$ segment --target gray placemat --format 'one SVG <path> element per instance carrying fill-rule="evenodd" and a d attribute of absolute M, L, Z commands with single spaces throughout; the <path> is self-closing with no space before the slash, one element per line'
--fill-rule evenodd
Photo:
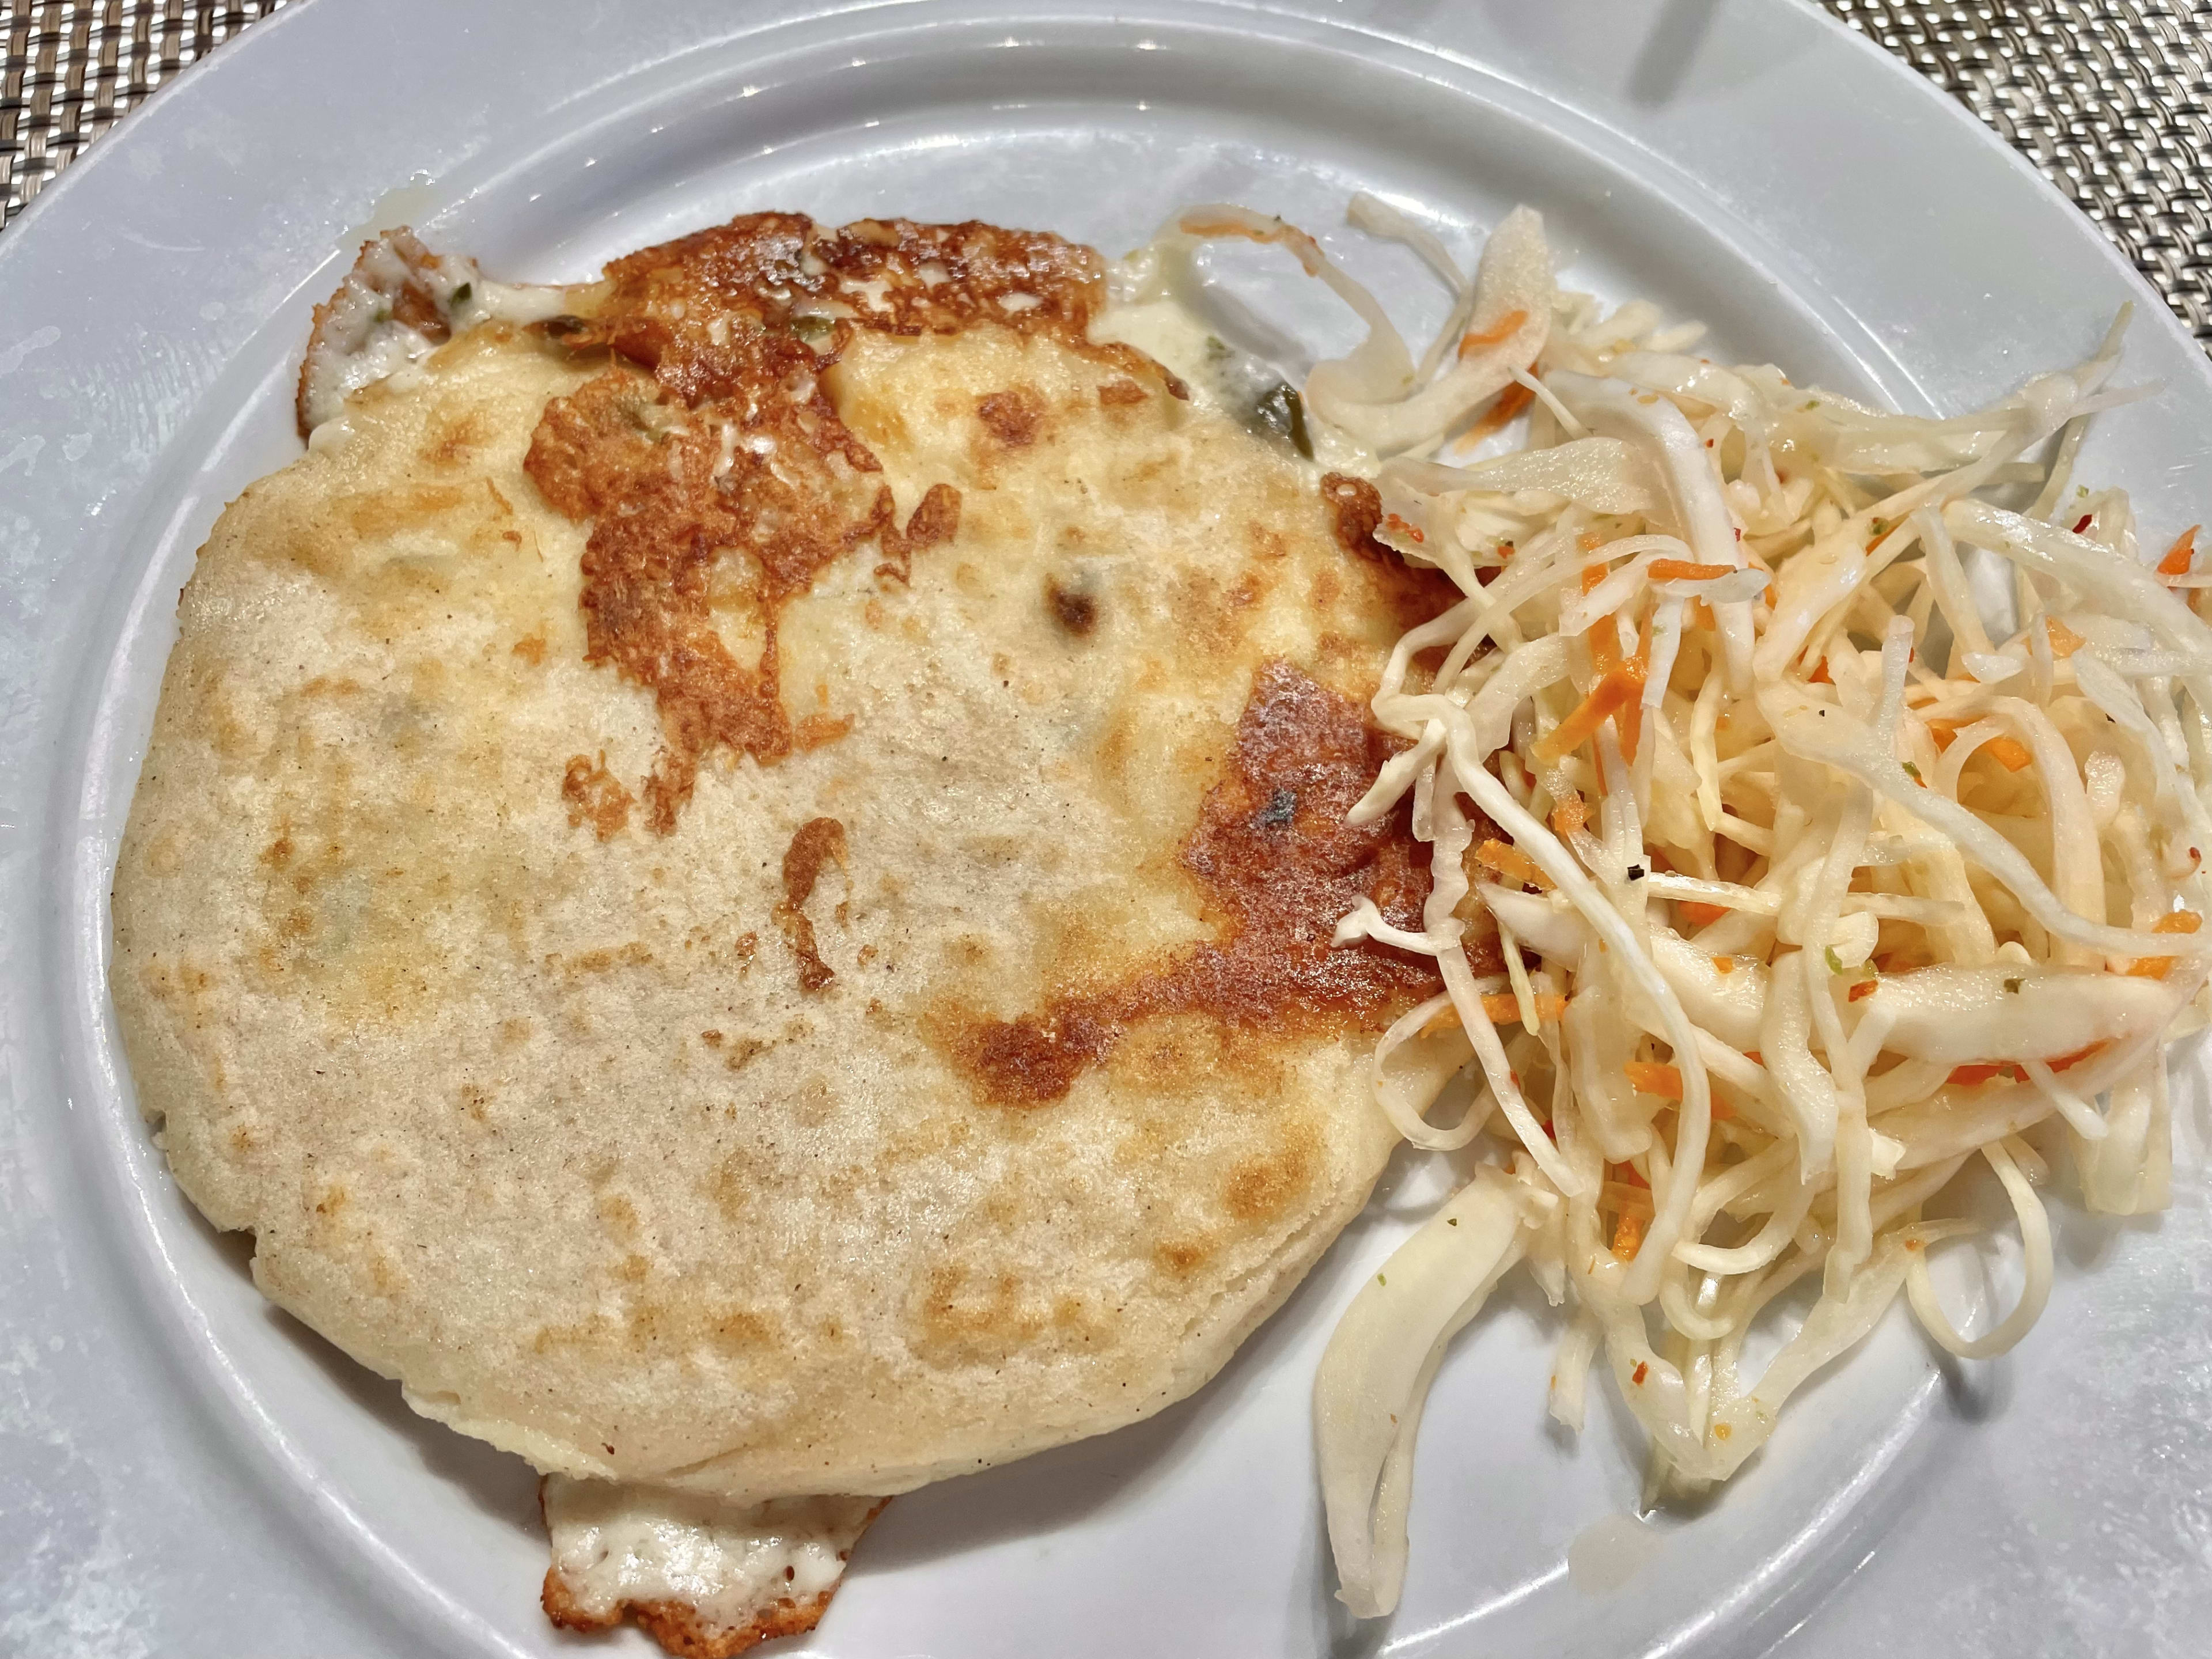
<path fill-rule="evenodd" d="M 1977 3 L 1906 3 L 1902 0 L 1821 0 L 1831 11 L 1925 73 L 2025 153 L 2132 258 L 2209 349 L 2212 346 L 2212 0 L 1983 0 Z M 0 0 L 0 225 L 125 112 L 171 76 L 283 4 L 286 0 Z"/>

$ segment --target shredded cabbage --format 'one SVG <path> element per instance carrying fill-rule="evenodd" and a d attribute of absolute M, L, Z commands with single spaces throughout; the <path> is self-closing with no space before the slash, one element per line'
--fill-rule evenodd
<path fill-rule="evenodd" d="M 1407 1139 L 1480 1160 L 1474 1177 L 1360 1291 L 1329 1345 L 1316 1390 L 1322 1486 L 1346 1603 L 1363 1617 L 1389 1612 L 1402 1584 L 1413 1435 L 1445 1345 L 1517 1260 L 1567 1309 L 1550 1410 L 1579 1426 L 1587 1373 L 1599 1358 L 1651 1443 L 1653 1491 L 1724 1480 L 1761 1445 L 1790 1392 L 1863 1340 L 1901 1291 L 1936 1343 L 1970 1358 L 2002 1353 L 2027 1334 L 2051 1288 L 2050 1225 L 2033 1189 L 2046 1152 L 2071 1150 L 2091 1209 L 2133 1215 L 2164 1206 L 2171 1158 L 2163 1042 L 2204 1015 L 2212 789 L 2212 638 L 2191 535 L 2141 553 L 2127 497 L 2071 483 L 2087 417 L 2135 394 L 2109 390 L 2121 325 L 2090 360 L 1964 416 L 1909 417 L 1792 384 L 1771 365 L 1725 368 L 1682 349 L 1695 331 L 1556 288 L 1537 216 L 1518 209 L 1495 229 L 1470 280 L 1411 219 L 1363 198 L 1353 224 L 1410 245 L 1453 291 L 1446 329 L 1417 363 L 1381 303 L 1294 227 L 1231 207 L 1185 213 L 1172 234 L 1279 242 L 1355 308 L 1370 331 L 1358 350 L 1312 371 L 1308 410 L 1377 458 L 1389 544 L 1456 584 L 1460 601 L 1401 641 L 1372 702 L 1376 723 L 1407 743 L 1352 815 L 1370 822 L 1411 795 L 1433 884 L 1420 932 L 1393 928 L 1366 904 L 1338 933 L 1432 957 L 1447 988 L 1391 1028 L 1373 1065 L 1376 1102 Z M 1966 1225 L 1924 1213 L 1976 1153 L 2000 1179 L 2022 1232 L 2027 1284 L 2011 1313 L 1970 1339 L 1941 1306 L 1926 1249 Z M 1738 1375 L 1746 1331 L 1790 1285 L 1810 1280 L 1820 1294 L 1760 1377 Z M 1525 441 L 1515 453 L 1457 465 L 1452 444 L 1526 405 Z M 1487 1085 L 1449 1128 L 1425 1116 L 1447 1082 L 1473 1066 Z M 2008 605 L 1978 599 L 1963 549 L 1987 550 L 2011 569 Z M 1507 841 L 1546 878 L 1540 893 L 1476 861 L 1486 840 Z M 1496 929 L 1507 972 L 1478 981 L 1466 944 Z"/>

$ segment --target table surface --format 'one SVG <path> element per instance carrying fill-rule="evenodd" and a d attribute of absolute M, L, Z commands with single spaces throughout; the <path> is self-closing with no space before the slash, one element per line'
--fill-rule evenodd
<path fill-rule="evenodd" d="M 1902 0 L 1820 0 L 1833 15 L 1892 51 L 1959 99 L 2028 157 L 2128 254 L 2209 349 L 2212 349 L 2212 0 L 1978 0 L 1973 3 L 1911 3 Z M 288 3 L 279 0 L 0 0 L 0 227 L 14 218 L 44 185 L 165 81 Z M 1658 0 L 1662 3 L 1711 8 L 1725 0 Z"/>

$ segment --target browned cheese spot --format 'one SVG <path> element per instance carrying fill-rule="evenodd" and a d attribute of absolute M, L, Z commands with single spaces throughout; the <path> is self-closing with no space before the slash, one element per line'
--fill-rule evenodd
<path fill-rule="evenodd" d="M 542 633 L 533 633 L 517 641 L 511 647 L 512 654 L 533 666 L 542 665 L 547 651 L 547 641 Z"/>
<path fill-rule="evenodd" d="M 1035 441 L 1043 424 L 1046 413 L 1042 399 L 1032 387 L 1020 386 L 984 396 L 977 403 L 977 416 L 987 430 L 1002 445 L 1011 449 L 1029 446 Z"/>
<path fill-rule="evenodd" d="M 1375 823 L 1353 827 L 1344 817 L 1401 743 L 1366 724 L 1360 706 L 1279 659 L 1261 667 L 1222 769 L 1180 851 L 1180 864 L 1203 892 L 1216 934 L 1106 988 L 1054 997 L 1042 1010 L 1012 1019 L 957 1021 L 950 1045 L 956 1061 L 993 1103 L 1029 1109 L 1061 1098 L 1081 1073 L 1111 1053 L 1129 1025 L 1152 1016 L 1197 1012 L 1240 1029 L 1322 1032 L 1371 1026 L 1442 988 L 1433 963 L 1368 941 L 1340 949 L 1331 944 L 1336 922 L 1364 896 L 1396 926 L 1417 928 L 1431 882 L 1411 833 L 1407 803 Z M 1469 945 L 1475 973 L 1496 971 L 1495 942 Z"/>
<path fill-rule="evenodd" d="M 854 726 L 851 718 L 815 714 L 802 717 L 793 726 L 793 743 L 794 750 L 804 751 L 824 746 L 848 735 Z"/>
<path fill-rule="evenodd" d="M 604 750 L 595 761 L 580 753 L 568 762 L 561 792 L 568 804 L 571 828 L 590 823 L 600 842 L 607 841 L 626 826 L 633 803 L 631 793 L 605 767 Z"/>
<path fill-rule="evenodd" d="M 1381 562 L 1393 558 L 1392 551 L 1372 534 L 1382 522 L 1382 515 L 1379 490 L 1370 481 L 1341 474 L 1325 474 L 1320 489 L 1331 511 L 1334 534 L 1340 547 L 1346 553 L 1360 558 Z"/>
<path fill-rule="evenodd" d="M 834 817 L 820 817 L 810 820 L 795 833 L 782 860 L 781 875 L 785 896 L 775 908 L 775 918 L 799 962 L 799 976 L 804 990 L 817 992 L 834 979 L 834 972 L 819 956 L 812 925 L 804 910 L 825 864 L 834 860 L 842 870 L 846 868 L 847 836 L 842 823 Z"/>
<path fill-rule="evenodd" d="M 422 460 L 434 466 L 457 466 L 465 462 L 489 440 L 479 415 L 471 410 L 455 417 L 441 418 L 434 422 L 421 452 Z M 487 485 L 496 505 L 511 514 L 511 507 L 487 480 Z M 436 319 L 440 329 L 447 326 L 441 319 Z"/>
<path fill-rule="evenodd" d="M 1372 482 L 1332 472 L 1323 477 L 1321 488 L 1338 544 L 1355 562 L 1351 568 L 1365 580 L 1368 600 L 1388 611 L 1402 627 L 1411 628 L 1441 614 L 1462 597 L 1455 584 L 1436 569 L 1410 566 L 1373 535 L 1384 518 L 1379 492 Z M 1322 598 L 1322 580 L 1316 579 L 1315 601 L 1324 606 L 1334 599 Z"/>
<path fill-rule="evenodd" d="M 915 551 L 957 532 L 960 497 L 949 484 L 933 484 L 902 528 L 878 459 L 840 419 L 822 381 L 860 329 L 915 337 L 985 325 L 1051 337 L 1126 374 L 1152 376 L 1180 395 L 1180 383 L 1130 347 L 1090 343 L 1089 326 L 1106 300 L 1102 264 L 1094 252 L 1048 234 L 983 226 L 864 221 L 830 232 L 801 215 L 755 214 L 611 263 L 596 314 L 538 325 L 571 350 L 611 349 L 609 369 L 544 411 L 525 465 L 556 511 L 592 525 L 581 566 L 587 659 L 654 691 L 664 745 L 642 792 L 651 829 L 669 833 L 708 756 L 723 748 L 773 764 L 793 751 L 795 734 L 780 695 L 777 622 L 782 608 L 836 559 L 871 541 L 884 551 L 883 574 L 904 580 Z M 756 664 L 738 661 L 716 629 L 709 594 L 736 592 L 755 614 L 763 646 Z M 863 288 L 881 295 L 880 304 L 856 313 L 846 296 Z"/>
<path fill-rule="evenodd" d="M 1313 1174 L 1315 1144 L 1311 1132 L 1299 1124 L 1274 1156 L 1248 1158 L 1231 1170 L 1224 1192 L 1224 1205 L 1234 1217 L 1248 1222 L 1265 1222 L 1282 1213 L 1307 1189 Z"/>
<path fill-rule="evenodd" d="M 933 483 L 916 507 L 903 532 L 893 524 L 885 526 L 879 541 L 886 558 L 874 568 L 875 576 L 909 582 L 914 553 L 952 540 L 957 533 L 962 501 L 957 490 L 946 483 Z"/>
<path fill-rule="evenodd" d="M 1133 380 L 1121 379 L 1103 383 L 1097 390 L 1097 400 L 1103 407 L 1132 406 L 1145 402 L 1148 394 L 1141 385 Z"/>
<path fill-rule="evenodd" d="M 1057 577 L 1048 577 L 1046 585 L 1047 603 L 1054 619 L 1063 630 L 1079 637 L 1089 635 L 1097 625 L 1099 609 L 1096 596 L 1084 585 L 1064 583 Z"/>

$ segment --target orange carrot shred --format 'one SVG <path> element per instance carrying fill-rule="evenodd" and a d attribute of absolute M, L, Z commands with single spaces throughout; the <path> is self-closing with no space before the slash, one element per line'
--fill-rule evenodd
<path fill-rule="evenodd" d="M 1673 1065 L 1657 1062 L 1630 1061 L 1624 1066 L 1624 1072 L 1630 1082 L 1638 1091 L 1678 1100 L 1683 1098 L 1683 1085 L 1680 1070 Z"/>
<path fill-rule="evenodd" d="M 2046 634 L 2053 657 L 2061 659 L 2069 658 L 2086 643 L 2086 640 L 2055 617 L 2046 616 Z"/>
<path fill-rule="evenodd" d="M 1534 394 L 1518 381 L 1510 383 L 1498 394 L 1490 408 L 1483 414 L 1458 441 L 1462 444 L 1473 443 L 1504 428 L 1534 401 Z"/>
<path fill-rule="evenodd" d="M 1470 331 L 1463 336 L 1458 349 L 1458 356 L 1463 359 L 1480 348 L 1498 344 L 1505 341 L 1528 319 L 1527 311 L 1516 309 L 1504 316 L 1488 330 L 1479 332 Z"/>
<path fill-rule="evenodd" d="M 1499 874 L 1548 891 L 1553 884 L 1527 854 L 1508 843 L 1492 838 L 1486 840 L 1475 852 L 1478 861 Z"/>
<path fill-rule="evenodd" d="M 2108 1041 L 2100 1039 L 2089 1043 L 2081 1049 L 2047 1062 L 2049 1067 L 2054 1073 L 2065 1071 L 2091 1058 L 2109 1046 Z"/>
<path fill-rule="evenodd" d="M 1650 581 L 1657 582 L 1678 580 L 1700 580 L 1715 579 L 1730 574 L 1735 567 L 1712 563 L 1704 563 L 1667 558 L 1654 561 L 1647 573 Z"/>
<path fill-rule="evenodd" d="M 2195 933 L 2202 927 L 2202 918 L 2193 911 L 2183 909 L 2170 912 L 2160 917 L 2149 931 L 2158 933 Z M 2136 959 L 2126 970 L 2127 975 L 2164 979 L 2179 959 L 2171 956 Z"/>
<path fill-rule="evenodd" d="M 1564 836 L 1585 825 L 1588 821 L 1587 808 L 1579 793 L 1571 793 L 1553 810 L 1550 816 L 1551 826 L 1556 833 Z"/>
<path fill-rule="evenodd" d="M 1723 954 L 1712 957 L 1713 965 L 1717 972 L 1724 976 L 1731 974 L 1735 970 L 1736 963 L 1735 956 Z"/>
<path fill-rule="evenodd" d="M 1646 1217 L 1633 1212 L 1625 1212 L 1617 1218 L 1611 1248 L 1616 1256 L 1625 1260 L 1632 1259 L 1640 1249 L 1648 1223 Z"/>
<path fill-rule="evenodd" d="M 1517 1021 L 1521 1018 L 1518 1000 L 1511 992 L 1490 994 L 1482 998 L 1483 1009 L 1494 1024 Z M 1565 999 L 1562 994 L 1538 992 L 1532 998 L 1540 1022 L 1555 1022 L 1565 1018 Z"/>
<path fill-rule="evenodd" d="M 2193 560 L 2195 538 L 2201 526 L 2191 526 L 2179 536 L 2160 561 L 2157 568 L 2158 574 L 2169 577 L 2185 575 L 2190 573 Z"/>
<path fill-rule="evenodd" d="M 1641 664 L 1629 664 L 1609 668 L 1582 703 L 1537 745 L 1537 758 L 1550 763 L 1577 750 L 1593 737 L 1604 720 L 1643 696 L 1644 676 Z"/>
<path fill-rule="evenodd" d="M 1696 900 L 1678 900 L 1676 903 L 1679 915 L 1694 928 L 1701 929 L 1718 921 L 1729 913 L 1727 907 Z"/>
<path fill-rule="evenodd" d="M 2033 755 L 2025 744 L 2012 738 L 2002 736 L 1991 739 L 1984 745 L 1985 750 L 2011 772 L 2019 772 L 2033 763 Z"/>
<path fill-rule="evenodd" d="M 1858 981 L 1851 986 L 1847 994 L 1847 1001 L 1856 1002 L 1873 994 L 1879 989 L 1879 979 L 1869 979 Z"/>

